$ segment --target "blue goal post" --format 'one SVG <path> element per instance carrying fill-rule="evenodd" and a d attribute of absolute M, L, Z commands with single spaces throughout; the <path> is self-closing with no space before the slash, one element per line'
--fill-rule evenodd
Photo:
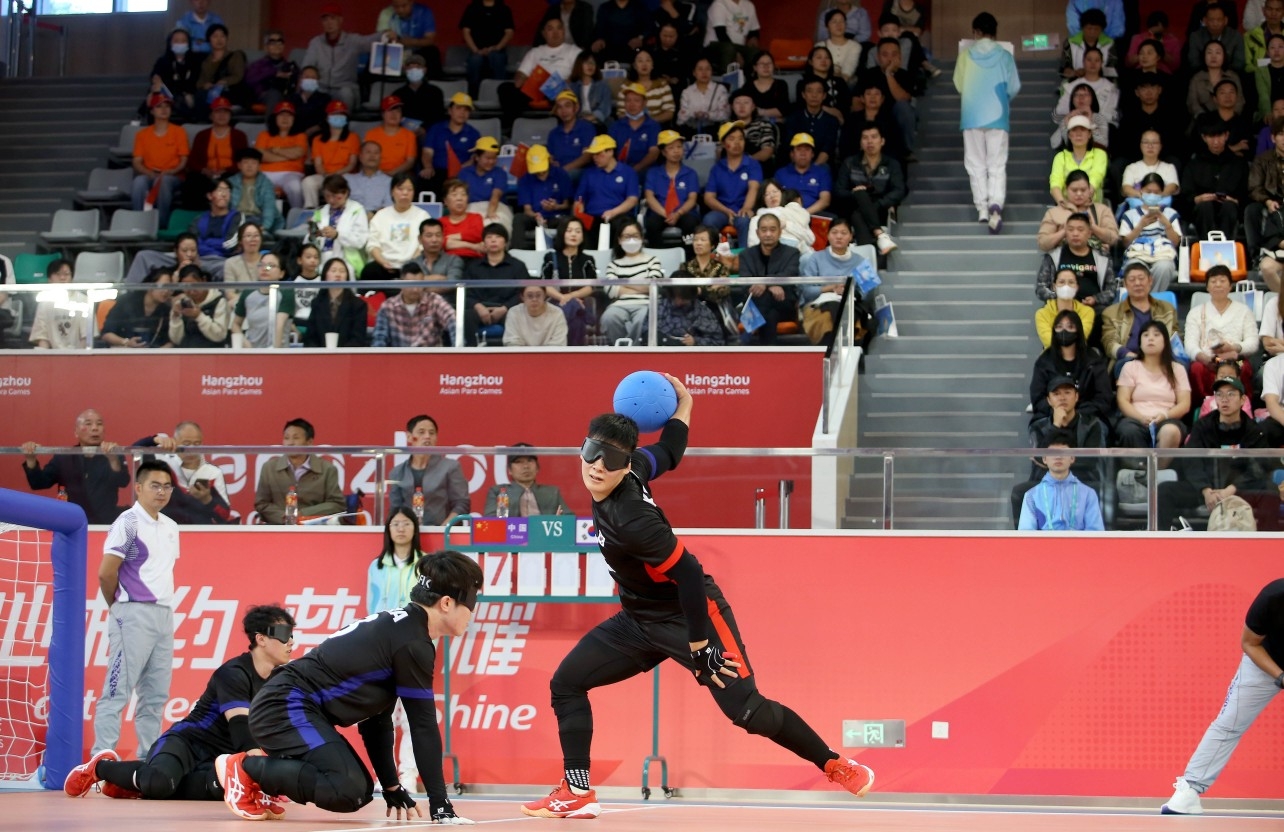
<path fill-rule="evenodd" d="M 48 711 L 43 785 L 50 789 L 60 789 L 68 773 L 82 762 L 84 685 L 87 546 L 87 520 L 82 507 L 71 503 L 7 489 L 0 489 L 0 522 L 50 531 L 53 535 L 50 553 L 54 576 L 50 642 L 48 654 Z"/>

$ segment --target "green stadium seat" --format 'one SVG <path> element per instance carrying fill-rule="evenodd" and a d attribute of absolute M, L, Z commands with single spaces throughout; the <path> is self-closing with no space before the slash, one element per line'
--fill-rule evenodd
<path fill-rule="evenodd" d="M 158 233 L 157 239 L 171 242 L 175 240 L 182 234 L 188 231 L 192 223 L 202 212 L 193 210 L 181 209 L 173 209 L 167 227 Z"/>

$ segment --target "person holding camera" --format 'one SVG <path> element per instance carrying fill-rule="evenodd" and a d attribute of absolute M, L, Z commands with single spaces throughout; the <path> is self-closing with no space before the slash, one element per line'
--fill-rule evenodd
<path fill-rule="evenodd" d="M 227 348 L 229 337 L 229 307 L 226 299 L 221 292 L 201 288 L 208 280 L 208 276 L 197 264 L 183 266 L 178 273 L 178 282 L 184 289 L 173 294 L 170 305 L 169 338 L 175 348 Z"/>
<path fill-rule="evenodd" d="M 221 469 L 191 449 L 203 445 L 203 430 L 194 421 L 184 421 L 175 426 L 173 436 L 161 432 L 138 439 L 132 444 L 136 447 L 152 447 L 164 453 L 144 456 L 144 461 L 155 459 L 168 465 L 173 475 L 174 488 L 170 501 L 160 512 L 181 525 L 196 524 L 238 524 L 241 517 L 230 508 L 230 499 L 224 475 Z"/>

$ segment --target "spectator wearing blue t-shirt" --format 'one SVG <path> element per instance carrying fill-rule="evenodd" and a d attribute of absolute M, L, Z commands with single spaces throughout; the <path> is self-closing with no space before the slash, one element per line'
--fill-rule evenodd
<path fill-rule="evenodd" d="M 404 47 L 417 53 L 424 58 L 428 77 L 440 79 L 442 71 L 440 52 L 435 44 L 436 32 L 435 16 L 430 8 L 413 0 L 391 0 L 390 5 L 381 10 L 375 31 L 392 33 Z"/>
<path fill-rule="evenodd" d="M 775 179 L 783 187 L 792 188 L 800 194 L 804 208 L 812 215 L 821 214 L 828 216 L 832 190 L 832 176 L 827 166 L 814 163 L 815 151 L 815 140 L 808 133 L 798 133 L 791 140 L 790 156 L 792 164 L 783 167 L 776 172 Z"/>
<path fill-rule="evenodd" d="M 719 127 L 719 139 L 723 148 L 723 157 L 713 166 L 706 183 L 704 201 L 708 210 L 702 218 L 703 224 L 719 231 L 729 224 L 734 224 L 741 247 L 747 245 L 750 220 L 753 216 L 758 194 L 763 178 L 762 168 L 756 160 L 745 154 L 745 133 L 743 121 L 733 121 Z"/>
<path fill-rule="evenodd" d="M 187 32 L 190 40 L 190 51 L 194 53 L 207 54 L 212 50 L 207 38 L 207 31 L 211 26 L 218 25 L 225 26 L 223 19 L 216 13 L 209 11 L 209 0 L 191 0 L 191 9 L 180 17 L 174 28 Z"/>
<path fill-rule="evenodd" d="M 473 99 L 466 93 L 460 92 L 453 95 L 447 105 L 447 119 L 430 126 L 421 141 L 421 188 L 441 193 L 441 187 L 447 179 L 455 177 L 450 171 L 451 166 L 465 164 L 472 153 L 471 149 L 481 137 L 480 132 L 468 122 L 474 107 Z"/>
<path fill-rule="evenodd" d="M 576 193 L 576 213 L 585 214 L 594 221 L 612 222 L 621 218 L 630 219 L 635 216 L 640 194 L 638 177 L 632 168 L 615 159 L 616 141 L 610 135 L 598 135 L 587 149 L 593 160 L 593 167 L 586 169 L 579 182 Z"/>
<path fill-rule="evenodd" d="M 632 167 L 640 177 L 659 158 L 658 137 L 662 129 L 660 124 L 648 114 L 646 103 L 646 91 L 636 82 L 621 87 L 624 99 L 624 114 L 610 126 L 608 133 L 617 143 L 619 161 Z"/>
<path fill-rule="evenodd" d="M 498 166 L 500 145 L 497 139 L 487 136 L 479 139 L 471 149 L 472 162 L 459 170 L 458 179 L 467 185 L 469 193 L 469 212 L 480 214 L 486 225 L 497 223 L 503 226 L 506 232 L 511 234 L 513 216 L 510 208 L 502 200 L 508 185 L 508 171 Z"/>
<path fill-rule="evenodd" d="M 658 141 L 663 162 L 653 166 L 647 171 L 643 192 L 648 211 L 644 218 L 644 228 L 649 245 L 656 248 L 661 245 L 663 232 L 669 228 L 677 228 L 683 237 L 691 234 L 699 223 L 698 198 L 699 187 L 698 174 L 691 168 L 683 164 L 685 144 L 682 135 L 672 129 L 660 132 Z"/>
<path fill-rule="evenodd" d="M 584 169 L 591 166 L 591 159 L 586 150 L 597 135 L 596 130 L 592 124 L 579 117 L 580 103 L 577 94 L 565 89 L 557 95 L 552 109 L 559 124 L 551 130 L 547 140 L 547 148 L 553 164 L 569 175 L 572 181 L 577 181 Z"/>
<path fill-rule="evenodd" d="M 536 144 L 526 152 L 526 174 L 518 180 L 518 202 L 519 212 L 514 216 L 512 241 L 514 249 L 525 245 L 526 235 L 533 225 L 538 227 L 537 233 L 544 233 L 551 244 L 559 220 L 568 214 L 574 189 L 569 176 L 564 170 L 553 165 L 549 151 L 545 146 Z"/>

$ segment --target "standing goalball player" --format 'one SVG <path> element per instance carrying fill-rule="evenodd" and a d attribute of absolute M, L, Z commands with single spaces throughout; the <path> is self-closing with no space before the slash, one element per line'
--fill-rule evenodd
<path fill-rule="evenodd" d="M 405 608 L 378 612 L 343 628 L 306 655 L 279 669 L 255 696 L 250 709 L 249 730 L 267 756 L 225 755 L 216 759 L 216 773 L 225 793 L 225 802 L 236 815 L 249 820 L 264 820 L 263 794 L 284 796 L 334 812 L 355 812 L 373 800 L 373 780 L 353 748 L 335 728 L 358 724 L 365 749 L 382 787 L 388 816 L 423 816 L 399 780 L 393 753 L 392 709 L 400 698 L 409 722 L 413 750 L 429 799 L 431 821 L 446 824 L 472 824 L 456 814 L 446 795 L 442 766 L 442 746 L 432 685 L 436 652 L 433 640 L 443 636 L 464 636 L 484 578 L 480 566 L 460 552 L 444 551 L 422 557 L 415 566 L 417 578 Z"/>
<path fill-rule="evenodd" d="M 121 761 L 114 750 L 103 750 L 70 772 L 63 786 L 69 796 L 82 797 L 102 780 L 102 794 L 115 798 L 222 800 L 224 796 L 215 776 L 214 761 L 220 755 L 235 752 L 250 752 L 257 747 L 250 734 L 248 715 L 250 702 L 274 669 L 287 663 L 293 648 L 294 618 L 282 607 L 263 605 L 250 608 L 243 618 L 243 629 L 250 642 L 248 651 L 224 663 L 213 673 L 204 692 L 187 717 L 162 734 L 145 761 Z M 264 805 L 264 811 L 283 817 L 284 809 L 273 803 Z"/>
<path fill-rule="evenodd" d="M 553 818 L 594 818 L 601 810 L 589 778 L 593 723 L 588 691 L 649 671 L 668 657 L 692 671 L 697 682 L 708 687 L 717 705 L 734 724 L 750 733 L 762 735 L 818 766 L 829 780 L 863 797 L 875 781 L 871 769 L 832 751 L 813 729 L 792 710 L 759 694 L 731 609 L 716 584 L 677 537 L 650 493 L 648 482 L 677 467 L 686 449 L 693 398 L 678 378 L 665 374 L 677 394 L 677 407 L 657 443 L 638 449 L 638 426 L 631 418 L 614 413 L 593 418 L 581 450 L 583 482 L 593 498 L 593 516 L 603 554 L 619 587 L 622 610 L 586 634 L 561 663 L 551 681 L 552 706 L 557 718 L 565 769 L 563 781 L 547 797 L 521 806 L 525 815 Z"/>

